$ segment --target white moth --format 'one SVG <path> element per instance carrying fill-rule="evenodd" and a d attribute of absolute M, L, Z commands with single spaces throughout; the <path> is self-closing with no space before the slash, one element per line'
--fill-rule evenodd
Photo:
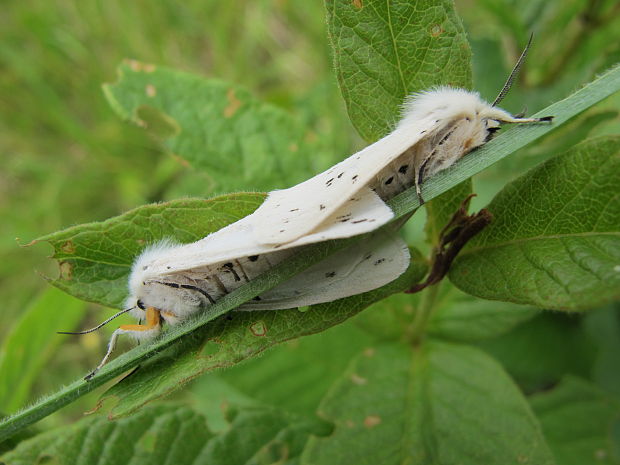
<path fill-rule="evenodd" d="M 151 339 L 160 334 L 163 324 L 176 325 L 201 312 L 205 311 L 222 297 L 298 252 L 301 246 L 341 236 L 344 224 L 337 220 L 327 224 L 325 229 L 280 247 L 259 244 L 252 240 L 254 227 L 261 222 L 261 218 L 252 214 L 194 243 L 181 245 L 168 241 L 162 241 L 146 248 L 134 261 L 128 282 L 129 294 L 124 310 L 97 327 L 79 334 L 95 330 L 121 313 L 130 312 L 140 324 L 122 325 L 113 333 L 105 356 L 97 368 L 85 378 L 90 379 L 109 359 L 120 335 L 127 334 L 139 341 Z M 240 307 L 239 310 L 278 310 L 327 302 L 376 289 L 394 280 L 406 270 L 409 264 L 409 252 L 405 243 L 394 234 L 375 232 L 369 240 L 338 252 Z M 361 197 L 359 201 L 350 203 L 349 215 L 352 220 L 365 219 L 351 227 L 361 235 L 369 229 L 369 221 L 377 213 L 382 223 L 389 211 L 374 194 Z M 368 206 L 368 211 L 360 211 L 360 205 Z"/>
<path fill-rule="evenodd" d="M 352 199 L 374 192 L 383 200 L 388 200 L 414 185 L 422 205 L 421 186 L 426 179 L 451 166 L 465 155 L 490 140 L 502 123 L 531 123 L 550 121 L 552 117 L 538 118 L 524 118 L 516 117 L 496 106 L 509 90 L 529 47 L 529 42 L 500 93 L 492 105 L 486 102 L 475 92 L 455 88 L 443 87 L 412 95 L 404 105 L 402 118 L 393 131 L 381 139 L 322 173 L 289 189 L 273 191 L 255 213 L 264 219 L 255 229 L 257 242 L 265 244 L 286 244 L 321 228 L 328 218 L 340 217 L 341 208 Z"/>

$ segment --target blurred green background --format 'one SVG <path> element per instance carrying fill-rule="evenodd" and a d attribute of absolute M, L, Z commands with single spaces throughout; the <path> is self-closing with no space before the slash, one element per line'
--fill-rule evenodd
<path fill-rule="evenodd" d="M 140 128 L 120 121 L 105 101 L 100 85 L 114 81 L 116 65 L 126 57 L 243 84 L 260 98 L 283 107 L 309 124 L 338 160 L 364 145 L 349 123 L 333 74 L 322 1 L 282 0 L 121 1 L 117 0 L 29 0 L 4 3 L 0 21 L 0 158 L 3 164 L 0 173 L 0 248 L 0 294 L 4 303 L 0 315 L 0 338 L 5 338 L 20 316 L 48 286 L 40 275 L 55 275 L 55 265 L 45 258 L 51 250 L 42 244 L 20 249 L 14 238 L 24 244 L 41 235 L 79 223 L 102 220 L 145 203 L 187 196 L 210 196 L 227 190 L 214 191 L 207 177 L 164 153 L 159 143 Z M 594 0 L 487 0 L 479 2 L 460 0 L 455 4 L 465 23 L 474 51 L 475 86 L 486 98 L 493 99 L 531 31 L 536 31 L 535 43 L 520 81 L 502 106 L 513 112 L 534 112 L 574 90 L 620 58 L 619 9 L 616 1 Z M 597 107 L 534 147 L 491 168 L 476 179 L 477 207 L 483 204 L 511 178 L 588 135 L 619 132 L 618 98 Z M 58 336 L 45 353 L 52 360 L 25 385 L 25 395 L 1 406 L 0 410 L 12 410 L 29 397 L 46 392 L 87 372 L 99 359 L 110 331 L 77 338 Z M 85 306 L 73 325 L 88 328 L 111 314 L 98 306 Z M 57 423 L 76 416 L 94 402 L 95 393 L 45 421 Z M 70 306 L 74 298 L 48 295 L 41 305 Z M 73 328 L 54 326 L 52 317 L 39 328 L 52 333 Z M 420 237 L 420 222 L 409 231 L 409 238 Z"/>

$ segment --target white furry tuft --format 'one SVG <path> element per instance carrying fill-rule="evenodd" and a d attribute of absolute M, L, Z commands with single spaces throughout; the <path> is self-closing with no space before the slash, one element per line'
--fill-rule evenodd
<path fill-rule="evenodd" d="M 406 98 L 402 106 L 401 115 L 401 119 L 397 127 L 402 128 L 410 125 L 431 116 L 439 120 L 451 120 L 467 116 L 471 117 L 477 113 L 492 108 L 490 104 L 481 99 L 478 93 L 473 91 L 469 91 L 464 89 L 443 86 L 427 91 L 415 93 Z"/>
<path fill-rule="evenodd" d="M 126 308 L 132 307 L 136 305 L 136 295 L 143 282 L 149 275 L 149 268 L 152 262 L 161 256 L 161 254 L 175 248 L 179 247 L 180 244 L 170 239 L 164 239 L 155 243 L 146 246 L 141 253 L 135 260 L 133 264 L 128 282 L 129 296 L 126 302 Z"/>

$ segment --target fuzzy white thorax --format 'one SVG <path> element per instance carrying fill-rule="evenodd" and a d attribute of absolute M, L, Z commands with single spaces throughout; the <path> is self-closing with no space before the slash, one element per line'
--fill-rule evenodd
<path fill-rule="evenodd" d="M 422 120 L 432 117 L 440 122 L 464 118 L 490 119 L 503 122 L 511 122 L 515 119 L 510 113 L 497 107 L 492 106 L 481 98 L 477 92 L 445 86 L 423 92 L 415 93 L 408 97 L 402 107 L 402 117 L 396 128 L 403 128 L 417 124 Z"/>

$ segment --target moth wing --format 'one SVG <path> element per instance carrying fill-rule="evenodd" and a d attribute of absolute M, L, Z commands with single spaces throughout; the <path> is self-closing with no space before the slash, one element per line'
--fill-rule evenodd
<path fill-rule="evenodd" d="M 378 195 L 369 188 L 364 187 L 353 197 L 347 200 L 314 231 L 295 240 L 281 245 L 268 245 L 279 250 L 335 239 L 340 239 L 363 234 L 377 229 L 387 223 L 394 217 L 394 213 Z M 264 223 L 263 219 L 255 224 L 254 232 Z M 256 235 L 253 240 L 256 241 Z"/>
<path fill-rule="evenodd" d="M 371 181 L 375 175 L 407 149 L 414 145 L 432 129 L 435 119 L 430 116 L 399 127 L 383 138 L 312 178 L 288 189 L 272 191 L 255 213 L 261 217 L 262 221 L 255 229 L 256 240 L 260 243 L 269 244 L 284 244 L 295 240 L 316 230 L 323 222 L 329 218 Z"/>
<path fill-rule="evenodd" d="M 380 233 L 365 242 L 340 251 L 260 296 L 260 300 L 249 302 L 240 307 L 240 310 L 278 310 L 327 302 L 374 290 L 398 278 L 408 267 L 410 260 L 409 250 L 403 240 L 395 234 Z"/>
<path fill-rule="evenodd" d="M 148 265 L 148 275 L 152 276 L 173 273 L 217 264 L 247 257 L 274 253 L 305 245 L 362 234 L 374 230 L 386 223 L 393 217 L 393 212 L 371 189 L 365 188 L 356 197 L 346 202 L 316 232 L 281 246 L 257 243 L 254 231 L 266 220 L 256 212 L 211 234 L 196 242 L 162 250 Z"/>

